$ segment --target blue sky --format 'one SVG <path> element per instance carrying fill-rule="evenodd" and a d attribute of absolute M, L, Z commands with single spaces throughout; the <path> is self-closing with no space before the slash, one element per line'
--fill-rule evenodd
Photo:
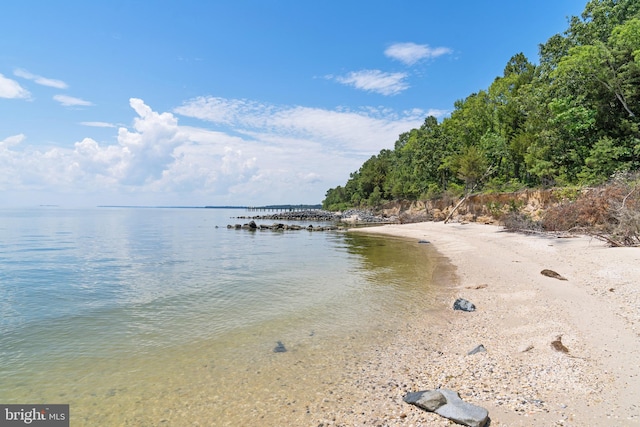
<path fill-rule="evenodd" d="M 419 126 L 429 114 L 442 119 L 453 109 L 454 102 L 489 86 L 513 55 L 522 52 L 533 62 L 538 62 L 538 45 L 567 28 L 567 18 L 581 13 L 587 1 L 568 0 L 435 2 L 426 0 L 220 1 L 24 1 L 3 3 L 0 26 L 0 206 L 33 206 L 48 204 L 73 207 L 112 204 L 157 205 L 255 205 L 289 203 L 320 203 L 327 189 L 344 184 L 366 159 L 385 148 L 392 148 L 399 134 Z"/>

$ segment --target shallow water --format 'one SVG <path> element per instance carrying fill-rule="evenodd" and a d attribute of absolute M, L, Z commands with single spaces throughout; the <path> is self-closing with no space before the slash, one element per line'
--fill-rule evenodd
<path fill-rule="evenodd" d="M 105 208 L 86 210 L 37 209 L 0 211 L 0 403 L 69 403 L 73 426 L 118 425 L 301 425 L 317 412 L 343 379 L 346 367 L 357 364 L 374 342 L 379 345 L 392 341 L 396 328 L 410 317 L 432 309 L 439 284 L 432 284 L 438 256 L 429 245 L 388 238 L 343 233 L 296 231 L 285 232 L 230 230 L 225 227 L 245 211 L 206 209 L 146 209 Z M 285 345 L 287 352 L 273 352 L 278 340 Z"/>

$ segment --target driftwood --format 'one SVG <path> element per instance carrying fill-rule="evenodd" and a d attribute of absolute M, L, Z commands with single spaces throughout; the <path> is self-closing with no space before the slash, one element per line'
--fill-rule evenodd
<path fill-rule="evenodd" d="M 541 272 L 542 275 L 560 280 L 567 281 L 567 279 L 558 273 L 552 270 L 547 269 L 543 269 Z"/>

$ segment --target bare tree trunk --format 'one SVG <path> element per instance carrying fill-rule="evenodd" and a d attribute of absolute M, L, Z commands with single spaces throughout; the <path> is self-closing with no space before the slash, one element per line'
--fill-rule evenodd
<path fill-rule="evenodd" d="M 452 210 L 447 216 L 444 221 L 445 224 L 448 223 L 451 218 L 457 209 L 461 206 L 463 202 L 465 202 L 468 197 L 469 193 L 463 197 L 456 205 Z"/>
<path fill-rule="evenodd" d="M 490 165 L 485 173 L 480 180 L 478 180 L 462 199 L 458 202 L 451 212 L 447 216 L 444 221 L 445 225 L 449 221 L 455 212 L 466 200 L 473 192 L 480 183 L 490 175 L 492 171 L 493 165 Z"/>

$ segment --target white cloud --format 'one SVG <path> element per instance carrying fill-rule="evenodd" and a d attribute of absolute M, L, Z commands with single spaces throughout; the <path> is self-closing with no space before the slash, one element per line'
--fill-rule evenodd
<path fill-rule="evenodd" d="M 133 132 L 121 126 L 118 131 L 118 142 L 122 148 L 124 162 L 122 166 L 123 175 L 119 177 L 122 181 L 128 184 L 142 184 L 148 180 L 160 177 L 166 166 L 172 162 L 173 149 L 182 142 L 176 136 L 178 131 L 177 120 L 171 113 L 156 113 L 140 99 L 132 98 L 129 104 L 139 116 L 134 119 Z"/>
<path fill-rule="evenodd" d="M 2 74 L 0 74 L 0 98 L 19 99 L 25 99 L 30 97 L 30 93 L 26 89 L 22 88 L 20 84 L 14 80 L 7 78 Z"/>
<path fill-rule="evenodd" d="M 26 138 L 27 137 L 23 134 L 20 134 L 12 136 L 5 138 L 6 139 L 0 141 L 0 149 L 3 148 L 8 148 L 19 144 L 25 140 Z"/>
<path fill-rule="evenodd" d="M 323 144 L 327 148 L 363 156 L 378 152 L 382 148 L 392 146 L 399 134 L 420 125 L 424 119 L 426 113 L 418 108 L 399 114 L 392 111 L 374 108 L 369 108 L 358 111 L 345 110 L 339 111 L 297 106 L 277 106 L 249 101 L 216 97 L 198 97 L 187 102 L 173 111 L 179 114 L 202 119 L 219 125 L 228 126 L 238 132 L 260 140 L 270 135 L 279 138 L 312 141 L 317 144 Z"/>
<path fill-rule="evenodd" d="M 425 118 L 431 116 L 440 119 L 444 117 L 450 113 L 452 111 L 447 110 L 437 109 L 428 109 L 424 115 Z"/>
<path fill-rule="evenodd" d="M 47 78 L 33 74 L 25 70 L 21 69 L 17 69 L 14 71 L 14 75 L 26 79 L 31 80 L 40 85 L 51 87 L 59 89 L 65 89 L 69 86 L 64 82 L 60 80 L 53 79 Z"/>
<path fill-rule="evenodd" d="M 357 89 L 377 93 L 388 96 L 397 94 L 409 88 L 409 85 L 406 80 L 408 76 L 406 73 L 390 73 L 377 70 L 362 70 L 349 73 L 343 76 L 327 76 L 343 84 L 355 87 Z"/>
<path fill-rule="evenodd" d="M 425 44 L 405 43 L 397 43 L 388 47 L 385 51 L 385 55 L 391 58 L 402 62 L 407 65 L 413 65 L 423 59 L 435 58 L 452 52 L 450 48 L 442 47 L 432 48 Z"/>
<path fill-rule="evenodd" d="M 91 200 L 98 204 L 178 204 L 182 205 L 231 204 L 319 203 L 328 188 L 344 184 L 350 173 L 358 169 L 367 158 L 385 148 L 392 148 L 399 134 L 424 123 L 425 112 L 418 109 L 400 112 L 377 108 L 367 108 L 355 111 L 346 109 L 331 110 L 296 106 L 280 106 L 243 100 L 208 97 L 200 97 L 186 102 L 172 112 L 156 112 L 141 100 L 132 98 L 129 103 L 135 115 L 130 127 L 119 127 L 115 143 L 101 142 L 89 137 L 84 138 L 67 148 L 59 147 L 44 149 L 26 145 L 24 135 L 14 135 L 0 141 L 0 191 L 14 191 L 22 196 L 36 193 L 40 204 L 43 197 L 54 204 L 54 193 L 83 194 L 83 200 Z M 179 125 L 178 114 L 207 121 L 200 127 Z"/>
<path fill-rule="evenodd" d="M 109 128 L 113 128 L 118 127 L 114 124 L 106 122 L 95 121 L 91 121 L 89 122 L 82 122 L 79 124 L 86 126 L 92 127 Z"/>
<path fill-rule="evenodd" d="M 64 95 L 56 95 L 52 98 L 65 106 L 90 106 L 95 105 L 88 101 L 78 98 L 70 96 Z"/>

